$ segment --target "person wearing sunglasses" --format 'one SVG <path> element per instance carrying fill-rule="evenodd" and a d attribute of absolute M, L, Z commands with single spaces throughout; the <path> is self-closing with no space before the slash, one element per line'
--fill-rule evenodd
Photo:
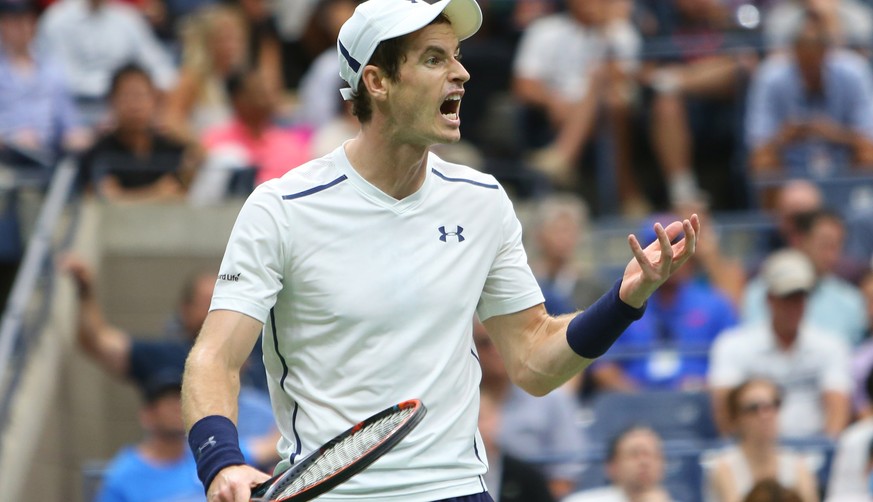
<path fill-rule="evenodd" d="M 814 502 L 818 500 L 818 491 L 815 475 L 801 456 L 779 445 L 779 426 L 778 415 L 781 404 L 781 392 L 774 382 L 764 379 L 751 379 L 730 390 L 727 397 L 727 411 L 735 443 L 714 456 L 711 468 L 707 471 L 707 482 L 708 500 L 714 502 L 741 502 L 758 482 L 767 479 L 774 479 L 784 486 L 795 490 L 804 502 Z"/>

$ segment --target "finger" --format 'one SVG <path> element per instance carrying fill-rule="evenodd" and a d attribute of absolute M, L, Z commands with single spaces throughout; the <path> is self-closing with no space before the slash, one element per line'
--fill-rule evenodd
<path fill-rule="evenodd" d="M 683 223 L 685 227 L 686 237 L 681 242 L 681 249 L 676 249 L 674 261 L 674 268 L 678 268 L 694 255 L 696 248 L 698 236 L 690 220 L 685 220 Z"/>
<path fill-rule="evenodd" d="M 653 264 L 649 260 L 645 252 L 636 237 L 632 234 L 628 236 L 628 242 L 636 261 L 646 276 L 654 272 Z"/>
<path fill-rule="evenodd" d="M 654 227 L 660 246 L 661 252 L 657 267 L 658 271 L 662 273 L 669 271 L 672 263 L 673 255 L 673 249 L 666 231 L 661 225 L 660 223 L 656 223 Z M 674 226 L 671 222 L 670 228 Z"/>

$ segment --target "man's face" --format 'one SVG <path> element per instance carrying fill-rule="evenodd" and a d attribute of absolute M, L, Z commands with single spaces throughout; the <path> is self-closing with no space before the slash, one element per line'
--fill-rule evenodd
<path fill-rule="evenodd" d="M 24 51 L 29 47 L 34 35 L 34 16 L 29 13 L 8 13 L 6 14 L 0 14 L 0 46 L 8 48 L 8 50 L 18 52 Z"/>
<path fill-rule="evenodd" d="M 560 262 L 567 262 L 571 260 L 574 254 L 579 238 L 579 232 L 580 222 L 569 212 L 565 211 L 550 218 L 539 230 L 541 251 L 546 258 Z"/>
<path fill-rule="evenodd" d="M 623 438 L 617 448 L 615 457 L 607 466 L 607 473 L 614 484 L 630 491 L 637 491 L 641 489 L 657 487 L 663 478 L 664 474 L 664 461 L 659 438 L 649 430 L 642 429 L 632 431 Z"/>
<path fill-rule="evenodd" d="M 111 98 L 111 102 L 119 127 L 126 129 L 135 129 L 139 130 L 149 128 L 156 112 L 157 100 L 154 88 L 145 76 L 135 73 L 131 73 L 121 78 Z"/>
<path fill-rule="evenodd" d="M 821 218 L 814 225 L 803 241 L 803 250 L 809 257 L 818 274 L 823 274 L 833 272 L 837 265 L 842 254 L 845 234 L 844 228 L 839 221 L 829 218 Z"/>
<path fill-rule="evenodd" d="M 608 7 L 612 0 L 567 0 L 567 7 L 572 16 L 579 22 L 588 26 L 597 26 L 602 24 L 606 21 L 608 14 Z"/>
<path fill-rule="evenodd" d="M 796 335 L 802 320 L 805 310 L 807 298 L 807 294 L 803 292 L 798 292 L 784 296 L 778 296 L 768 295 L 768 303 L 770 308 L 773 327 L 777 333 Z"/>
<path fill-rule="evenodd" d="M 150 433 L 164 437 L 172 437 L 185 438 L 185 429 L 182 416 L 181 397 L 180 392 L 169 391 L 153 401 L 146 404 L 141 413 L 141 420 L 143 428 Z"/>
<path fill-rule="evenodd" d="M 243 88 L 233 100 L 236 113 L 243 122 L 248 123 L 260 123 L 267 122 L 273 117 L 274 104 L 273 93 L 262 76 L 257 73 L 253 73 L 246 76 Z"/>
<path fill-rule="evenodd" d="M 460 99 L 463 95 L 463 84 L 471 78 L 458 59 L 459 51 L 458 38 L 449 24 L 432 24 L 408 36 L 406 58 L 401 64 L 397 83 L 385 78 L 387 92 L 385 101 L 376 104 L 383 109 L 393 133 L 404 143 L 425 146 L 444 143 L 453 143 L 460 140 Z"/>
<path fill-rule="evenodd" d="M 794 49 L 795 55 L 801 74 L 805 80 L 809 81 L 814 78 L 820 78 L 821 71 L 825 57 L 829 48 L 829 39 L 828 34 L 822 26 L 816 23 L 807 23 L 794 42 Z"/>

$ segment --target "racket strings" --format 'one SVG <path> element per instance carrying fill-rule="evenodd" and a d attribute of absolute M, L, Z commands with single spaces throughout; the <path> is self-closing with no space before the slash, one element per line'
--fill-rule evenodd
<path fill-rule="evenodd" d="M 384 440 L 414 412 L 415 408 L 410 407 L 399 410 L 361 428 L 331 446 L 319 457 L 301 473 L 297 477 L 287 480 L 288 485 L 277 489 L 274 498 L 280 498 L 287 497 L 304 490 L 330 477 L 351 464 Z"/>

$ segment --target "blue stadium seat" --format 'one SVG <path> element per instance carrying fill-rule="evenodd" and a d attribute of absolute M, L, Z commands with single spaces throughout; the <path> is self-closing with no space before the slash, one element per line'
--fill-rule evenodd
<path fill-rule="evenodd" d="M 643 393 L 607 393 L 597 396 L 593 402 L 594 422 L 589 430 L 589 436 L 597 441 L 607 442 L 628 427 L 635 425 L 644 425 L 652 428 L 665 440 L 683 440 L 695 442 L 703 442 L 716 439 L 718 435 L 712 417 L 709 394 L 705 392 L 659 391 L 652 391 Z"/>

